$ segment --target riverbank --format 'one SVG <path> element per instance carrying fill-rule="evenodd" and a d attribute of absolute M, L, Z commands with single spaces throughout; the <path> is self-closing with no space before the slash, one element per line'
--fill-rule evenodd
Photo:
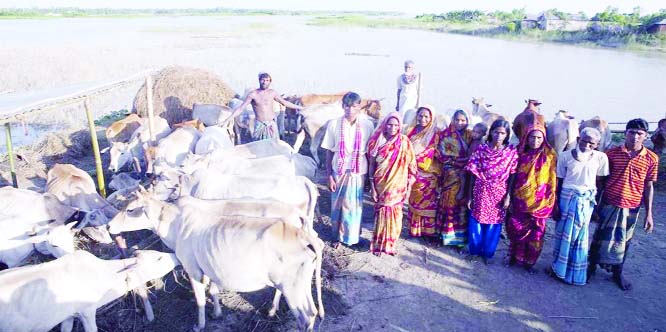
<path fill-rule="evenodd" d="M 411 29 L 434 31 L 446 33 L 469 35 L 518 41 L 563 43 L 580 46 L 620 49 L 635 51 L 646 51 L 666 53 L 666 35 L 656 35 L 645 33 L 624 32 L 620 33 L 614 33 L 606 31 L 596 32 L 588 30 L 584 31 L 546 31 L 538 29 L 520 29 L 509 23 L 487 23 L 479 21 L 469 22 L 442 21 L 433 20 L 428 16 L 411 18 L 407 17 L 387 16 L 341 15 L 335 16 L 317 16 L 307 23 L 316 26 L 345 26 L 375 28 Z"/>

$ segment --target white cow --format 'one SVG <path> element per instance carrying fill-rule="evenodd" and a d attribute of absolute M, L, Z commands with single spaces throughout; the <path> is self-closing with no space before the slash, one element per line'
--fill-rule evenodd
<path fill-rule="evenodd" d="M 63 203 L 74 208 L 86 211 L 98 211 L 102 213 L 93 214 L 85 220 L 90 224 L 82 224 L 78 227 L 94 226 L 97 228 L 85 228 L 84 231 L 88 236 L 101 243 L 111 243 L 112 241 L 104 226 L 119 211 L 97 193 L 95 185 L 91 177 L 84 171 L 70 164 L 56 164 L 47 172 L 47 192 L 54 195 Z"/>
<path fill-rule="evenodd" d="M 181 166 L 182 170 L 189 174 L 200 168 L 206 168 L 209 164 L 223 162 L 226 160 L 234 160 L 238 158 L 249 159 L 259 158 L 280 155 L 285 155 L 290 156 L 295 154 L 293 149 L 286 142 L 279 140 L 262 140 L 245 144 L 237 145 L 233 147 L 224 149 L 218 149 L 203 155 L 189 154 L 183 162 Z M 298 162 L 307 165 L 307 160 L 302 157 L 295 157 Z"/>
<path fill-rule="evenodd" d="M 312 224 L 306 216 L 299 210 L 290 205 L 273 200 L 267 199 L 263 200 L 249 199 L 215 200 L 203 200 L 187 196 L 180 198 L 174 202 L 178 207 L 183 208 L 187 207 L 205 211 L 211 215 L 218 216 L 240 216 L 274 218 L 283 218 L 291 223 L 291 225 L 301 229 L 316 236 L 317 234 L 314 230 Z M 125 219 L 117 219 L 109 224 L 111 232 L 116 233 L 144 229 L 151 229 L 151 225 L 144 220 L 145 223 L 139 222 L 129 222 Z M 213 283 L 210 287 L 210 293 L 213 297 L 214 311 L 216 318 L 221 315 L 219 287 Z M 278 307 L 276 303 L 271 310 L 269 315 L 273 316 Z"/>
<path fill-rule="evenodd" d="M 560 109 L 556 114 L 554 119 L 547 125 L 547 140 L 548 142 L 558 154 L 575 148 L 579 134 L 578 125 L 573 116 L 570 116 L 568 112 Z"/>
<path fill-rule="evenodd" d="M 230 148 L 234 146 L 234 145 L 229 134 L 225 129 L 218 127 L 212 126 L 214 127 L 207 127 L 197 143 L 194 152 L 198 155 L 202 155 L 213 151 L 219 149 Z"/>
<path fill-rule="evenodd" d="M 239 198 L 272 199 L 294 206 L 304 213 L 310 220 L 314 220 L 314 211 L 319 194 L 316 185 L 306 177 L 298 176 L 254 176 L 219 174 L 213 171 L 205 170 L 198 170 L 190 176 L 180 176 L 178 190 L 179 196 L 188 194 L 194 197 L 204 199 L 234 199 Z"/>
<path fill-rule="evenodd" d="M 0 234 L 0 262 L 10 268 L 18 266 L 36 250 L 45 255 L 51 255 L 55 257 L 60 257 L 75 250 L 74 241 L 74 233 L 71 228 L 76 224 L 74 223 L 64 225 L 53 223 L 42 226 L 33 225 L 17 218 L 10 218 L 0 221 L 0 228 L 2 231 Z"/>
<path fill-rule="evenodd" d="M 313 159 L 299 154 L 292 154 L 291 156 L 281 155 L 259 158 L 250 159 L 244 158 L 231 158 L 223 160 L 210 161 L 210 156 L 199 159 L 199 161 L 190 163 L 180 169 L 186 174 L 191 174 L 198 169 L 207 169 L 217 171 L 224 174 L 245 175 L 267 175 L 304 176 L 314 181 L 316 169 L 316 165 Z"/>
<path fill-rule="evenodd" d="M 62 224 L 75 214 L 77 210 L 68 205 L 62 204 L 55 195 L 48 193 L 44 194 L 29 190 L 14 188 L 10 186 L 0 187 L 0 220 L 15 217 L 22 220 L 36 223 L 45 222 L 52 220 Z"/>
<path fill-rule="evenodd" d="M 124 295 L 132 289 L 145 286 L 146 282 L 163 276 L 175 268 L 179 263 L 175 255 L 153 251 L 136 251 L 136 257 L 120 260 L 102 260 L 85 251 L 77 251 L 53 261 L 41 264 L 21 267 L 0 272 L 0 331 L 17 331 L 46 332 L 61 323 L 60 331 L 71 332 L 75 318 L 79 318 L 86 332 L 97 332 L 96 309 Z M 148 301 L 144 300 L 149 321 L 153 319 L 152 309 Z"/>
<path fill-rule="evenodd" d="M 141 172 L 141 163 L 145 162 L 144 151 L 148 146 L 150 139 L 150 132 L 147 118 L 144 118 L 141 125 L 132 135 L 128 142 L 113 142 L 110 147 L 105 148 L 100 153 L 110 153 L 110 160 L 108 169 L 113 172 L 117 172 L 130 161 L 134 163 L 135 171 Z M 159 117 L 155 117 L 153 122 L 155 131 L 156 140 L 158 141 L 167 136 L 171 131 L 169 126 L 167 120 Z"/>
<path fill-rule="evenodd" d="M 205 327 L 205 284 L 208 279 L 223 288 L 240 292 L 252 292 L 269 286 L 276 289 L 276 300 L 283 293 L 292 312 L 297 319 L 300 331 L 312 331 L 317 313 L 323 318 L 324 311 L 321 299 L 321 257 L 324 243 L 313 235 L 291 226 L 292 222 L 284 219 L 258 218 L 239 216 L 220 216 L 201 209 L 197 204 L 178 206 L 160 201 L 148 193 L 139 191 L 135 199 L 110 223 L 113 233 L 131 230 L 148 228 L 154 231 L 169 248 L 173 249 L 190 278 L 198 308 L 198 323 L 194 330 L 199 331 Z M 311 282 L 315 273 L 319 312 L 312 297 Z"/>
<path fill-rule="evenodd" d="M 201 134 L 198 130 L 190 127 L 183 127 L 175 130 L 166 137 L 159 141 L 158 146 L 146 149 L 147 172 L 153 172 L 152 166 L 157 164 L 166 165 L 170 167 L 180 167 L 189 153 L 193 153 Z"/>

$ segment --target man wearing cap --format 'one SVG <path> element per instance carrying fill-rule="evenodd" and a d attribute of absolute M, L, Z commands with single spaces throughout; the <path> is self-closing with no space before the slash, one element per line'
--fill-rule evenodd
<path fill-rule="evenodd" d="M 528 99 L 526 108 L 521 113 L 517 115 L 513 122 L 512 129 L 520 142 L 523 135 L 527 133 L 523 132 L 528 128 L 539 127 L 545 127 L 546 125 L 544 116 L 539 113 L 539 105 L 542 103 L 535 99 Z"/>
<path fill-rule="evenodd" d="M 651 233 L 653 229 L 652 205 L 653 199 L 653 183 L 657 180 L 658 162 L 658 156 L 643 145 L 648 135 L 648 123 L 642 118 L 630 120 L 626 125 L 625 136 L 625 145 L 609 149 L 606 153 L 609 160 L 610 174 L 606 182 L 599 213 L 600 217 L 600 223 L 594 234 L 590 249 L 588 273 L 588 279 L 595 273 L 597 264 L 613 272 L 613 280 L 622 290 L 630 290 L 633 285 L 623 276 L 623 267 L 639 214 L 642 213 L 641 202 L 643 203 L 645 214 L 643 227 L 646 233 Z"/>
<path fill-rule="evenodd" d="M 255 123 L 252 134 L 252 141 L 256 141 L 266 139 L 279 139 L 279 132 L 273 108 L 273 101 L 276 101 L 285 106 L 295 109 L 302 110 L 302 106 L 296 105 L 284 99 L 274 90 L 269 88 L 272 81 L 271 76 L 267 73 L 260 73 L 258 77 L 259 81 L 259 88 L 251 91 L 246 97 L 241 105 L 234 109 L 231 116 L 224 120 L 223 124 L 226 124 L 240 114 L 250 102 L 255 113 Z"/>

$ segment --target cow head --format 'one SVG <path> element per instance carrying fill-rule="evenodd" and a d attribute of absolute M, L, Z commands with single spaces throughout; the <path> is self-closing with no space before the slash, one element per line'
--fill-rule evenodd
<path fill-rule="evenodd" d="M 111 147 L 103 150 L 103 152 L 108 152 L 110 156 L 110 160 L 108 170 L 112 172 L 116 172 L 131 160 L 130 145 L 124 142 L 113 142 Z"/>
<path fill-rule="evenodd" d="M 74 243 L 74 237 L 75 231 L 72 227 L 76 224 L 74 223 L 63 225 L 56 225 L 52 224 L 41 230 L 36 230 L 35 235 L 28 238 L 28 242 L 35 244 L 35 248 L 41 253 L 46 255 L 50 254 L 57 258 L 73 252 L 76 250 Z"/>
<path fill-rule="evenodd" d="M 361 110 L 366 114 L 374 119 L 379 119 L 381 116 L 381 105 L 380 100 L 367 100 L 366 102 L 362 104 L 362 106 Z"/>
<path fill-rule="evenodd" d="M 118 213 L 108 224 L 110 233 L 113 234 L 119 234 L 123 232 L 133 231 L 145 229 L 153 229 L 154 227 L 152 220 L 158 220 L 161 209 L 155 205 L 155 200 L 152 195 L 142 187 L 135 193 L 135 198 L 128 204 L 126 208 Z"/>
<path fill-rule="evenodd" d="M 167 274 L 180 264 L 180 263 L 175 254 L 171 253 L 167 253 L 151 250 L 138 250 L 134 252 L 135 258 L 127 259 L 135 262 L 127 268 L 127 280 L 131 287 L 132 288 L 143 285 L 152 280 L 160 278 Z"/>
<path fill-rule="evenodd" d="M 482 116 L 484 114 L 491 111 L 487 110 L 493 105 L 487 104 L 485 103 L 483 97 L 479 98 L 473 98 L 472 101 L 473 106 L 472 109 L 472 115 Z"/>

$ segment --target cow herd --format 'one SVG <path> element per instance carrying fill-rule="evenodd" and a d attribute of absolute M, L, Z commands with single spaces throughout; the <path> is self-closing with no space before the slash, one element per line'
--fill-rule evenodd
<path fill-rule="evenodd" d="M 188 276 L 198 309 L 195 331 L 205 328 L 206 292 L 212 296 L 215 316 L 220 316 L 219 289 L 249 292 L 272 286 L 276 292 L 269 315 L 275 315 L 281 296 L 285 297 L 301 331 L 312 331 L 316 316 L 325 316 L 321 296 L 321 271 L 323 244 L 314 230 L 316 204 L 319 193 L 313 181 L 319 164 L 318 151 L 328 121 L 343 116 L 339 95 L 306 95 L 289 101 L 308 106 L 298 114 L 302 123 L 293 147 L 280 140 L 265 140 L 243 144 L 237 139 L 242 131 L 251 129 L 248 112 L 243 112 L 229 128 L 218 125 L 231 113 L 230 107 L 207 104 L 194 104 L 193 120 L 170 126 L 165 119 L 155 117 L 152 124 L 134 114 L 109 126 L 106 131 L 109 147 L 102 152 L 109 154 L 108 170 L 115 173 L 109 185 L 115 192 L 106 199 L 97 194 L 93 180 L 87 173 L 71 165 L 55 165 L 49 171 L 44 193 L 8 187 L 0 188 L 0 263 L 6 269 L 0 273 L 0 331 L 47 331 L 61 323 L 61 331 L 71 331 L 75 317 L 87 331 L 96 331 L 95 313 L 98 308 L 135 289 L 142 296 L 148 321 L 154 317 L 145 288 L 146 282 L 163 276 L 180 264 Z M 132 258 L 103 260 L 75 247 L 76 233 L 81 231 L 97 242 L 112 243 L 112 234 L 120 243 L 118 234 L 144 229 L 153 231 L 174 254 L 138 250 Z M 551 144 L 560 151 L 570 148 L 577 136 L 578 126 L 565 112 L 559 112 L 549 126 Z M 502 115 L 491 112 L 482 99 L 474 99 L 470 122 L 491 122 Z M 381 116 L 379 100 L 365 100 L 363 112 L 376 120 Z M 54 261 L 33 265 L 23 265 L 35 251 L 56 257 Z M 298 153 L 307 133 L 310 137 L 311 158 Z M 443 112 L 435 116 L 440 127 L 448 126 L 448 116 Z M 602 127 L 606 124 L 597 118 L 582 125 Z M 311 292 L 313 276 L 315 280 L 316 302 Z"/>

